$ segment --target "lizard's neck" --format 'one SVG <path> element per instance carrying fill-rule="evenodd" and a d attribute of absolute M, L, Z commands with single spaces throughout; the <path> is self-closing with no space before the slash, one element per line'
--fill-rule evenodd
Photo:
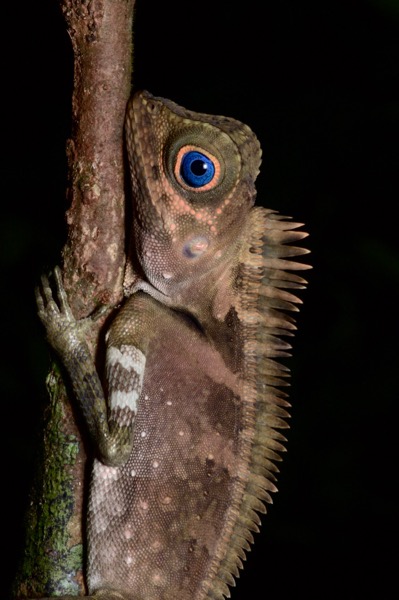
<path fill-rule="evenodd" d="M 183 311 L 195 318 L 202 327 L 206 329 L 206 324 L 215 321 L 223 321 L 233 303 L 233 295 L 231 283 L 234 276 L 235 258 L 230 256 L 228 260 L 224 261 L 217 265 L 210 271 L 177 285 L 172 281 L 153 277 L 151 282 L 145 277 L 137 279 L 129 293 L 134 293 L 139 290 L 144 291 L 168 307 Z M 206 304 L 202 301 L 205 296 L 208 300 Z"/>
<path fill-rule="evenodd" d="M 249 243 L 249 220 L 246 214 L 247 226 L 241 227 L 240 233 L 234 237 L 235 232 L 229 232 L 230 244 L 226 244 L 216 236 L 212 240 L 212 235 L 202 236 L 208 243 L 207 250 L 196 256 L 188 255 L 185 251 L 187 240 L 183 237 L 173 240 L 166 237 L 156 241 L 145 236 L 137 224 L 135 230 L 135 239 L 139 240 L 137 255 L 139 270 L 135 267 L 135 271 L 141 273 L 140 278 L 127 294 L 138 289 L 145 291 L 165 305 L 192 315 L 202 327 L 206 328 L 206 324 L 216 321 L 222 322 L 234 302 L 234 282 L 240 256 L 244 247 Z"/>

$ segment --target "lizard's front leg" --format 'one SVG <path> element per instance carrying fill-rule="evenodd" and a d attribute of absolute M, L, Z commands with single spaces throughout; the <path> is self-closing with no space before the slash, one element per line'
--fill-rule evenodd
<path fill-rule="evenodd" d="M 109 479 L 111 484 L 132 452 L 133 428 L 142 386 L 146 359 L 145 354 L 151 336 L 147 329 L 154 321 L 154 301 L 140 293 L 131 298 L 119 313 L 106 337 L 107 341 L 106 363 L 107 401 L 86 340 L 86 332 L 91 319 L 76 320 L 72 314 L 62 282 L 60 269 L 55 268 L 56 300 L 47 277 L 43 277 L 41 287 L 36 290 L 36 296 L 39 316 L 45 327 L 48 340 L 60 358 L 70 378 L 73 390 L 84 416 L 92 439 L 97 457 L 91 492 L 88 529 L 89 539 L 89 571 L 102 572 L 103 564 L 96 561 L 96 535 L 104 513 L 105 530 L 113 525 L 107 521 L 107 506 L 98 507 Z M 101 583 L 89 586 L 92 596 L 104 600 L 127 600 L 124 594 Z M 102 544 L 104 553 L 108 556 L 107 541 Z M 73 600 L 69 595 L 60 600 Z"/>
<path fill-rule="evenodd" d="M 107 359 L 107 375 L 113 385 L 109 386 L 111 390 L 109 412 L 100 379 L 85 337 L 91 319 L 76 320 L 69 306 L 66 293 L 63 287 L 60 269 L 57 266 L 54 270 L 54 278 L 56 287 L 57 301 L 54 299 L 48 278 L 43 276 L 41 287 L 36 289 L 36 299 L 38 307 L 38 314 L 45 327 L 48 341 L 59 357 L 69 376 L 76 397 L 82 411 L 98 456 L 104 464 L 116 466 L 124 463 L 130 454 L 132 445 L 132 427 L 135 410 L 129 410 L 129 400 L 136 399 L 140 392 L 142 381 L 142 365 L 139 359 L 139 374 L 135 369 L 135 358 L 127 347 L 109 348 Z M 119 361 L 121 365 L 131 364 L 131 370 L 125 373 L 124 386 L 130 388 L 130 396 L 118 390 Z M 124 418 L 120 419 L 120 407 Z"/>

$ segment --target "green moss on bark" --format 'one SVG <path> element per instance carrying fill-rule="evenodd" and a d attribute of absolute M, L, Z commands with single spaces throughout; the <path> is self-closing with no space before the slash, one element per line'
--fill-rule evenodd
<path fill-rule="evenodd" d="M 80 442 L 78 436 L 68 432 L 67 419 L 71 417 L 66 414 L 70 410 L 61 376 L 57 368 L 54 366 L 47 378 L 49 401 L 44 420 L 44 440 L 32 496 L 27 518 L 27 535 L 25 549 L 15 587 L 14 598 L 29 598 L 70 594 L 75 596 L 82 592 L 83 547 L 81 542 L 73 532 L 73 522 L 82 518 L 76 506 L 76 492 L 74 478 L 74 468 L 80 452 Z"/>

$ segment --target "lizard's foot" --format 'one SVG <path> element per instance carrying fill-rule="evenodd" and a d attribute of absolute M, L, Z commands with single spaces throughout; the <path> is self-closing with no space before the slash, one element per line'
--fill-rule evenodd
<path fill-rule="evenodd" d="M 41 285 L 35 289 L 35 294 L 38 311 L 38 315 L 46 330 L 47 338 L 54 349 L 60 354 L 62 354 L 67 340 L 71 335 L 72 331 L 76 331 L 77 323 L 70 308 L 65 290 L 63 286 L 60 268 L 56 266 L 53 273 L 55 283 L 56 295 L 56 301 L 54 298 L 52 289 L 48 278 L 45 274 L 41 278 Z"/>
<path fill-rule="evenodd" d="M 53 294 L 47 275 L 42 275 L 41 280 L 41 287 L 38 286 L 35 290 L 36 301 L 38 309 L 38 314 L 45 326 L 49 320 L 51 314 L 53 319 L 57 317 L 60 313 L 64 314 L 66 319 L 70 322 L 75 320 L 69 306 L 66 293 L 63 285 L 60 267 L 56 266 L 53 273 L 56 286 L 58 304 L 54 301 Z"/>
<path fill-rule="evenodd" d="M 35 293 L 38 310 L 38 315 L 46 330 L 48 340 L 56 352 L 61 356 L 65 356 L 65 352 L 80 343 L 85 343 L 85 334 L 95 320 L 101 317 L 109 308 L 103 305 L 91 316 L 80 320 L 76 320 L 69 305 L 67 295 L 62 282 L 61 270 L 57 265 L 52 273 L 54 281 L 55 293 L 54 295 L 48 276 L 43 275 L 41 279 L 41 285 L 36 288 Z"/>

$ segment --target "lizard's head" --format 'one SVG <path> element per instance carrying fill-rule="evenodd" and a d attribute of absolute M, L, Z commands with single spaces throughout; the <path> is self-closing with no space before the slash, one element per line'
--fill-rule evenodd
<path fill-rule="evenodd" d="M 146 276 L 153 286 L 167 295 L 178 295 L 180 290 L 202 280 L 211 272 L 223 269 L 223 265 L 231 264 L 238 250 L 249 212 L 255 201 L 254 182 L 259 171 L 261 152 L 258 140 L 247 126 L 233 119 L 191 112 L 168 100 L 153 97 L 147 92 L 138 92 L 129 101 L 126 122 L 126 139 L 132 179 L 134 203 L 134 238 L 139 261 Z"/>

